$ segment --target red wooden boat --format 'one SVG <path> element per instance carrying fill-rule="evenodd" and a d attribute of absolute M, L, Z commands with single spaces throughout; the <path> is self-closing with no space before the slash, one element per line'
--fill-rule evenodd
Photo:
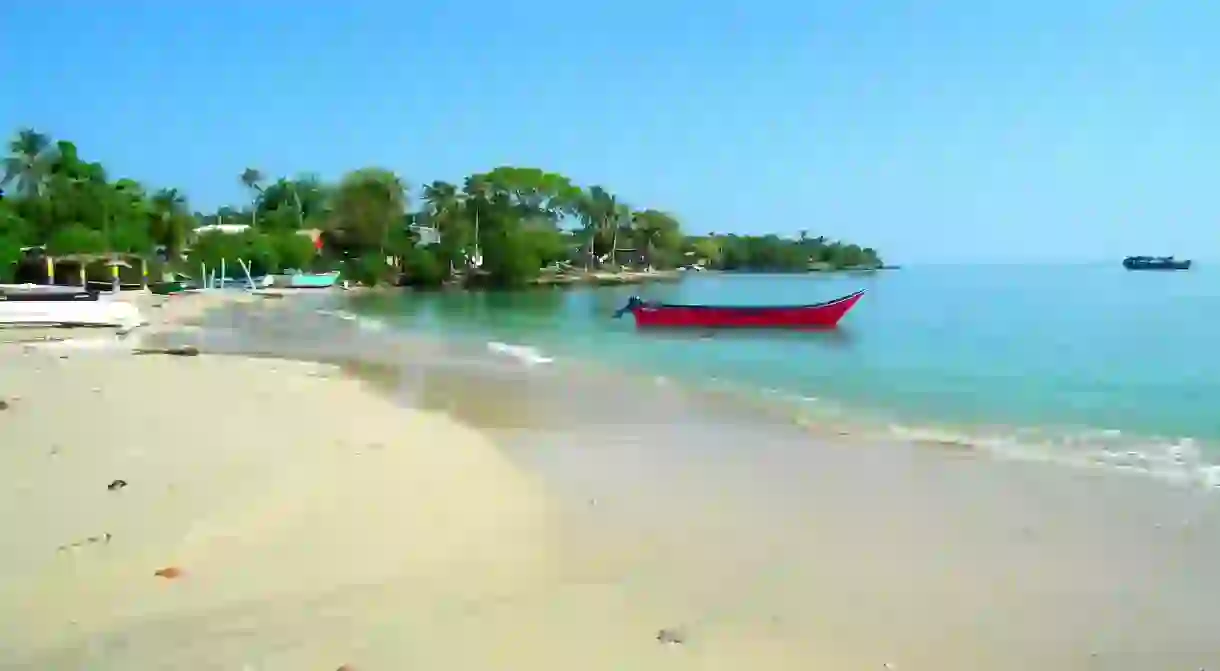
<path fill-rule="evenodd" d="M 849 295 L 822 303 L 790 306 L 738 306 L 682 305 L 647 302 L 638 297 L 632 297 L 624 307 L 615 313 L 616 318 L 628 313 L 632 314 L 638 327 L 757 328 L 833 328 L 863 295 L 865 291 L 858 291 Z"/>

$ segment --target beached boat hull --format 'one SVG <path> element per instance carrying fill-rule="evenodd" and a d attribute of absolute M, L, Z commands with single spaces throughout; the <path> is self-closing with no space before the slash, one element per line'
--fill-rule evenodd
<path fill-rule="evenodd" d="M 634 296 L 615 316 L 627 313 L 632 314 L 638 327 L 687 328 L 774 328 L 819 329 L 833 328 L 860 299 L 865 292 L 860 291 L 834 300 L 815 304 L 791 306 L 735 306 L 681 305 L 649 303 Z"/>
<path fill-rule="evenodd" d="M 25 326 L 74 325 L 131 328 L 144 322 L 136 306 L 127 302 L 93 294 L 91 298 L 76 300 L 58 299 L 42 300 L 14 299 L 7 292 L 0 302 L 0 326 Z"/>
<path fill-rule="evenodd" d="M 337 283 L 340 275 L 338 270 L 325 273 L 300 273 L 273 275 L 270 285 L 275 287 L 299 289 L 321 289 L 334 287 Z"/>
<path fill-rule="evenodd" d="M 98 301 L 98 292 L 84 289 L 80 287 L 56 285 L 2 285 L 0 289 L 0 301 Z"/>
<path fill-rule="evenodd" d="M 149 287 L 149 291 L 155 295 L 169 295 L 183 292 L 188 289 L 184 281 L 177 280 L 152 283 Z"/>

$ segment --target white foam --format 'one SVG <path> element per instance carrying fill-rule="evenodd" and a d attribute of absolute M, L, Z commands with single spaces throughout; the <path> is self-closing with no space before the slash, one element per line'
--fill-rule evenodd
<path fill-rule="evenodd" d="M 362 330 L 374 332 L 379 332 L 384 330 L 388 327 L 383 320 L 365 317 L 357 319 L 357 326 Z"/>
<path fill-rule="evenodd" d="M 555 359 L 545 356 L 539 349 L 526 345 L 516 345 L 495 341 L 487 342 L 487 349 L 494 353 L 509 356 L 529 366 L 552 363 Z"/>
<path fill-rule="evenodd" d="M 914 427 L 890 424 L 888 433 L 899 440 L 954 444 L 968 446 L 1000 458 L 1044 462 L 1083 468 L 1102 468 L 1119 472 L 1149 476 L 1165 481 L 1208 488 L 1220 488 L 1220 466 L 1206 460 L 1191 438 L 1173 440 L 1128 436 L 1113 430 L 1034 434 L 1027 432 L 997 430 L 989 432 L 959 431 L 949 428 Z"/>

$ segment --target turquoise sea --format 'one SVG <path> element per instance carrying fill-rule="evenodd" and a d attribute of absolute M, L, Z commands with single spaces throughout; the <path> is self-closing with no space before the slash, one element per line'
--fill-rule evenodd
<path fill-rule="evenodd" d="M 581 362 L 645 381 L 670 381 L 696 389 L 730 393 L 807 426 L 856 435 L 883 436 L 990 450 L 1010 456 L 1105 464 L 1215 485 L 1220 430 L 1220 273 L 1205 266 L 1179 273 L 1128 272 L 1117 264 L 1041 266 L 915 266 L 894 271 L 833 276 L 699 273 L 673 284 L 511 293 L 414 293 L 359 297 L 347 307 L 375 323 L 536 368 Z M 861 288 L 869 293 L 835 333 L 686 333 L 637 331 L 629 317 L 617 321 L 610 316 L 632 293 L 670 302 L 755 304 L 816 302 Z"/>

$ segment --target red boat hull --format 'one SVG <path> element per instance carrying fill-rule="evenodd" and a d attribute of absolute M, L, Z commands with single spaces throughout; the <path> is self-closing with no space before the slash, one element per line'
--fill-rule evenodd
<path fill-rule="evenodd" d="M 862 290 L 849 295 L 823 303 L 794 306 L 715 306 L 638 303 L 625 309 L 634 316 L 637 327 L 754 328 L 787 328 L 820 329 L 833 328 L 864 294 Z"/>

